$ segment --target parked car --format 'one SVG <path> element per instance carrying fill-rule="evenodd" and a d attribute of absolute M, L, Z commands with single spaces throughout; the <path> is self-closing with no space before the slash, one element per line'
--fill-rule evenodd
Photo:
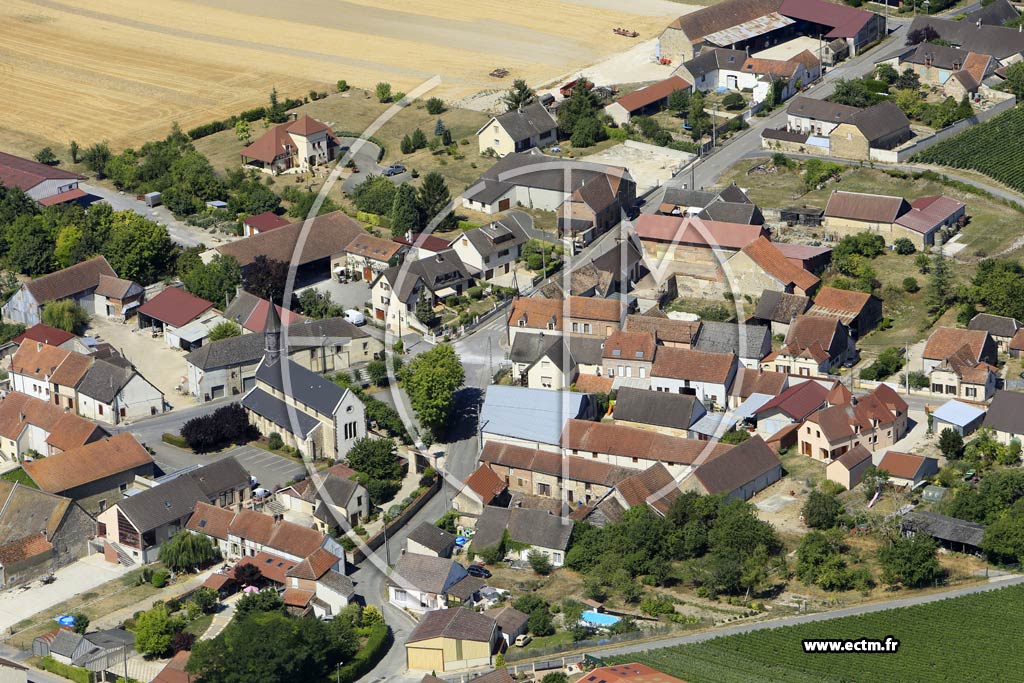
<path fill-rule="evenodd" d="M 389 177 L 401 174 L 406 172 L 407 170 L 405 166 L 401 164 L 395 163 L 384 169 L 383 175 Z"/>
<path fill-rule="evenodd" d="M 484 579 L 490 578 L 492 576 L 491 572 L 484 567 L 479 565 L 471 565 L 467 567 L 467 573 L 471 576 Z"/>
<path fill-rule="evenodd" d="M 356 326 L 361 326 L 366 324 L 366 319 L 363 313 L 355 309 L 349 309 L 344 311 L 344 319 L 348 322 Z"/>
<path fill-rule="evenodd" d="M 527 645 L 532 641 L 532 637 L 527 634 L 521 634 L 516 637 L 515 642 L 516 647 L 523 647 Z"/>

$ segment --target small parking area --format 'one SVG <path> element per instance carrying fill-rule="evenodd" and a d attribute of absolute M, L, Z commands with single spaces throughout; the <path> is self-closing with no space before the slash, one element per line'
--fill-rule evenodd
<path fill-rule="evenodd" d="M 296 296 L 309 289 L 314 289 L 322 293 L 329 293 L 333 302 L 346 310 L 353 308 L 362 311 L 367 302 L 371 300 L 371 291 L 369 287 L 369 283 L 363 280 L 345 283 L 338 282 L 336 278 L 332 278 L 296 290 Z"/>
<path fill-rule="evenodd" d="M 230 457 L 235 457 L 242 466 L 259 482 L 260 486 L 272 490 L 276 486 L 282 486 L 307 472 L 303 464 L 250 445 L 240 446 L 223 452 L 210 455 L 196 454 L 158 441 L 147 444 L 155 451 L 154 459 L 162 471 L 169 473 L 194 464 L 206 464 Z"/>
<path fill-rule="evenodd" d="M 132 319 L 123 325 L 106 318 L 94 317 L 86 333 L 112 345 L 126 358 L 133 363 L 141 374 L 164 393 L 165 401 L 176 409 L 197 404 L 190 395 L 177 393 L 176 386 L 185 384 L 186 366 L 184 360 L 185 351 L 171 349 L 166 344 L 162 336 L 154 338 L 146 331 L 135 330 L 136 320 Z"/>

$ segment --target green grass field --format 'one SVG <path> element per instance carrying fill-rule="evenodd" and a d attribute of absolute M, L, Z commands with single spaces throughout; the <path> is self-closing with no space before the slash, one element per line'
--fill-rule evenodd
<path fill-rule="evenodd" d="M 1013 587 L 911 607 L 788 627 L 722 637 L 706 642 L 605 659 L 606 663 L 640 662 L 692 683 L 926 683 L 971 681 L 975 683 L 1021 680 L 1017 657 L 1019 634 L 1024 625 L 1024 586 Z M 901 642 L 897 653 L 805 654 L 802 639 L 851 639 L 866 638 L 883 640 L 890 635 Z"/>

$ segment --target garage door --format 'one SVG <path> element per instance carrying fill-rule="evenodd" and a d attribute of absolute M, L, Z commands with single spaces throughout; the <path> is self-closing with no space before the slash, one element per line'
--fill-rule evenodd
<path fill-rule="evenodd" d="M 409 669 L 431 671 L 444 671 L 444 661 L 443 650 L 411 647 L 407 647 L 407 664 Z"/>
<path fill-rule="evenodd" d="M 242 383 L 243 392 L 247 392 L 255 386 L 256 380 L 255 376 L 251 377 L 243 378 Z"/>
<path fill-rule="evenodd" d="M 211 387 L 211 398 L 214 399 L 222 398 L 225 394 L 225 389 L 224 385 L 219 385 Z"/>
<path fill-rule="evenodd" d="M 499 211 L 504 211 L 510 208 L 510 198 L 506 198 L 499 201 L 498 207 Z"/>

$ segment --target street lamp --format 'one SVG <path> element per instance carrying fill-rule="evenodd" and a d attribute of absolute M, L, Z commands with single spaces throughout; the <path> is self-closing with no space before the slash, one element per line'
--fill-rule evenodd
<path fill-rule="evenodd" d="M 380 512 L 383 524 L 384 544 L 387 565 L 390 566 L 390 556 L 387 531 L 387 518 L 383 507 L 379 507 L 375 508 Z"/>

